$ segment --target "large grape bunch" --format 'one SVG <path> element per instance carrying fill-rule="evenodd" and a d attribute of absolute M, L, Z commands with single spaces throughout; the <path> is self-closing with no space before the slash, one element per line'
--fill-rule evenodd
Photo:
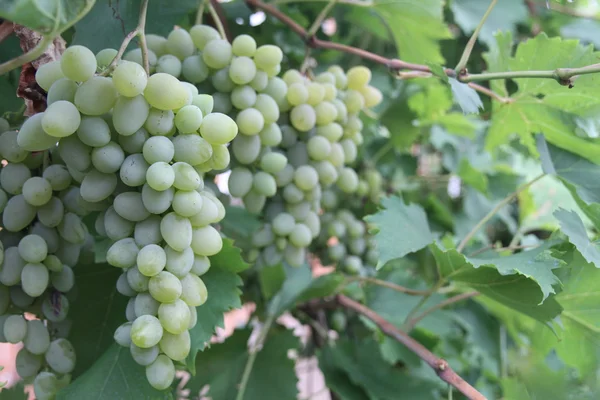
<path fill-rule="evenodd" d="M 84 213 L 79 198 L 79 191 L 56 146 L 58 138 L 48 139 L 47 152 L 38 152 L 36 148 L 28 145 L 22 146 L 23 135 L 38 135 L 41 130 L 43 113 L 30 118 L 19 131 L 11 130 L 7 121 L 0 117 L 0 155 L 4 165 L 0 171 L 0 209 L 2 213 L 0 239 L 0 342 L 19 343 L 23 344 L 16 357 L 16 371 L 28 383 L 32 383 L 37 400 L 53 398 L 55 393 L 70 382 L 70 374 L 74 368 L 76 359 L 74 348 L 67 338 L 71 323 L 67 318 L 75 284 L 73 268 L 77 265 L 82 248 L 90 243 L 91 237 L 81 219 Z"/>

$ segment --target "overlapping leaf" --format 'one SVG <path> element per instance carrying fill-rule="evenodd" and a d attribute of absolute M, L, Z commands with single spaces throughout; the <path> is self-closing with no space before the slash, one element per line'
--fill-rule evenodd
<path fill-rule="evenodd" d="M 561 229 L 568 237 L 571 243 L 575 245 L 584 258 L 588 261 L 599 267 L 600 267 L 600 244 L 596 242 L 592 242 L 588 237 L 584 224 L 578 214 L 572 211 L 568 211 L 563 209 L 559 209 L 553 215 L 559 220 Z"/>
<path fill-rule="evenodd" d="M 38 0 L 14 0 L 0 2 L 0 17 L 27 27 L 44 34 L 58 34 L 62 32 L 74 23 L 94 5 L 95 0 L 52 0 L 48 1 Z"/>

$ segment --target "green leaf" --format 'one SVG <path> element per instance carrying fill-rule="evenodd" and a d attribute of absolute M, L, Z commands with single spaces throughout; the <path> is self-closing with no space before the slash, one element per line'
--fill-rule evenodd
<path fill-rule="evenodd" d="M 404 373 L 388 364 L 382 359 L 377 343 L 372 340 L 364 340 L 360 342 L 351 342 L 345 339 L 339 339 L 334 346 L 324 347 L 321 351 L 320 360 L 326 357 L 330 359 L 333 365 L 347 373 L 352 383 L 360 386 L 368 393 L 370 398 L 374 398 L 382 400 L 397 400 L 400 392 L 403 398 L 424 400 L 435 399 L 433 388 L 428 382 L 417 377 Z"/>
<path fill-rule="evenodd" d="M 311 284 L 298 296 L 297 302 L 302 303 L 315 298 L 323 298 L 335 294 L 344 282 L 345 278 L 343 274 L 337 273 L 329 273 L 331 274 L 322 275 L 312 280 Z"/>
<path fill-rule="evenodd" d="M 75 301 L 70 302 L 69 317 L 73 322 L 69 338 L 75 348 L 77 356 L 77 361 L 73 377 L 79 376 L 96 362 L 114 342 L 113 336 L 116 328 L 126 321 L 125 312 L 128 298 L 118 293 L 116 289 L 116 282 L 123 270 L 104 264 L 87 264 L 81 263 L 74 269 L 75 279 L 77 283 L 78 295 Z"/>
<path fill-rule="evenodd" d="M 284 264 L 286 274 L 286 278 L 280 290 L 271 300 L 268 306 L 268 314 L 271 315 L 278 316 L 294 305 L 303 292 L 311 286 L 312 280 L 312 272 L 308 264 L 305 264 L 299 267 L 294 267 Z"/>
<path fill-rule="evenodd" d="M 441 79 L 443 83 L 449 84 L 448 77 L 443 66 L 438 64 L 432 63 L 427 63 L 433 75 L 436 76 Z"/>
<path fill-rule="evenodd" d="M 187 358 L 186 363 L 192 374 L 195 374 L 196 357 L 198 352 L 205 349 L 215 332 L 216 327 L 224 328 L 224 319 L 223 314 L 231 309 L 238 308 L 242 306 L 240 298 L 241 292 L 239 288 L 242 284 L 241 278 L 235 273 L 227 270 L 224 265 L 216 264 L 211 260 L 211 267 L 207 273 L 201 277 L 207 288 L 208 296 L 206 303 L 196 308 L 197 312 L 198 324 L 190 331 L 191 341 L 191 351 Z"/>
<path fill-rule="evenodd" d="M 478 113 L 483 108 L 483 104 L 477 92 L 466 84 L 459 81 L 454 78 L 448 78 L 455 102 L 459 105 L 462 110 L 464 114 Z"/>
<path fill-rule="evenodd" d="M 288 350 L 293 349 L 298 349 L 300 345 L 298 338 L 294 336 L 292 331 L 277 329 L 272 329 L 262 349 L 257 355 L 249 379 L 244 396 L 244 400 L 268 400 L 295 399 L 297 395 L 297 379 L 294 368 L 294 361 L 288 357 Z M 248 349 L 248 341 L 252 332 L 249 328 L 237 331 L 222 344 L 215 345 L 198 357 L 196 364 L 197 375 L 191 378 L 186 386 L 195 398 L 205 385 L 210 385 L 207 395 L 214 399 L 235 399 L 243 371 L 249 356 Z"/>
<path fill-rule="evenodd" d="M 392 34 L 398 49 L 399 57 L 405 61 L 421 63 L 426 62 L 443 63 L 444 59 L 441 53 L 439 40 L 451 38 L 449 30 L 443 19 L 443 0 L 424 0 L 419 2 L 417 7 L 412 0 L 397 0 L 392 2 L 384 0 L 376 0 L 373 8 L 387 24 Z"/>
<path fill-rule="evenodd" d="M 517 24 L 527 21 L 529 14 L 524 2 L 520 0 L 504 0 L 497 3 L 484 24 L 479 34 L 478 39 L 489 44 L 494 42 L 494 33 L 499 31 L 512 33 L 516 33 L 516 28 Z M 450 3 L 450 7 L 454 15 L 454 20 L 461 28 L 465 34 L 470 35 L 478 25 L 486 11 L 489 5 L 489 1 L 471 0 L 455 0 Z"/>
<path fill-rule="evenodd" d="M 417 139 L 422 131 L 412 123 L 417 117 L 407 106 L 406 99 L 400 99 L 393 102 L 382 115 L 380 120 L 382 124 L 388 128 L 391 136 L 390 139 L 398 150 L 409 148 Z"/>
<path fill-rule="evenodd" d="M 269 300 L 272 296 L 278 292 L 286 277 L 285 270 L 282 264 L 279 264 L 271 266 L 264 266 L 259 270 L 258 275 L 261 291 L 265 299 Z"/>
<path fill-rule="evenodd" d="M 512 51 L 513 42 L 512 41 L 512 34 L 509 32 L 498 32 L 494 35 L 495 41 L 489 43 L 490 49 L 482 55 L 487 64 L 487 72 L 501 72 L 509 70 L 508 64 Z M 490 83 L 490 88 L 502 96 L 508 96 L 508 93 L 505 80 L 492 80 Z M 494 113 L 496 110 L 496 106 L 501 104 L 498 102 L 492 102 Z"/>
<path fill-rule="evenodd" d="M 27 0 L 0 1 L 0 18 L 6 19 L 44 34 L 59 34 L 65 30 L 87 13 L 94 4 L 95 0 L 53 0 L 49 1 Z"/>
<path fill-rule="evenodd" d="M 338 367 L 335 363 L 333 352 L 330 347 L 324 347 L 319 353 L 319 368 L 323 374 L 328 388 L 338 396 L 340 400 L 371 400 L 362 387 L 352 382 L 343 367 Z"/>
<path fill-rule="evenodd" d="M 419 250 L 433 242 L 433 235 L 430 230 L 425 212 L 421 207 L 415 204 L 406 205 L 400 197 L 395 196 L 382 199 L 381 203 L 384 209 L 375 214 L 364 218 L 368 223 L 373 225 L 377 230 L 375 238 L 380 255 L 378 269 L 391 260 L 403 257 L 408 254 Z"/>
<path fill-rule="evenodd" d="M 239 238 L 237 237 L 247 238 L 261 226 L 261 222 L 259 221 L 258 216 L 247 211 L 245 208 L 233 206 L 227 206 L 225 217 L 220 223 L 222 232 L 228 237 Z"/>
<path fill-rule="evenodd" d="M 22 381 L 8 388 L 2 388 L 2 383 L 5 383 L 0 380 L 0 397 L 4 400 L 28 400 L 29 396 L 25 391 L 25 387 Z"/>
<path fill-rule="evenodd" d="M 75 34 L 73 40 L 73 44 L 85 45 L 95 52 L 105 48 L 119 48 L 124 37 L 137 26 L 141 0 L 126 1 L 98 0 L 92 9 L 80 22 L 75 25 Z M 194 12 L 198 5 L 198 0 L 182 0 L 175 2 L 164 0 L 153 0 L 148 3 L 146 26 L 146 32 L 165 36 L 172 30 L 174 26 L 180 23 L 188 13 Z"/>
<path fill-rule="evenodd" d="M 97 399 L 112 398 L 122 398 L 152 400 L 162 400 L 173 399 L 172 394 L 169 390 L 162 392 L 151 387 L 147 380 L 144 367 L 137 364 L 133 359 L 128 348 L 119 346 L 115 343 L 94 363 L 92 367 L 72 383 L 58 393 L 56 400 L 78 400 L 92 396 Z"/>
<path fill-rule="evenodd" d="M 241 250 L 234 246 L 234 242 L 230 239 L 225 238 L 223 241 L 223 247 L 219 253 L 210 257 L 211 265 L 212 266 L 216 265 L 220 269 L 230 272 L 239 273 L 247 269 L 250 265 L 244 261 L 241 254 Z"/>
<path fill-rule="evenodd" d="M 474 168 L 470 163 L 468 159 L 463 158 L 460 163 L 457 173 L 463 181 L 482 193 L 486 194 L 488 190 L 488 180 L 486 175 L 480 171 Z"/>
<path fill-rule="evenodd" d="M 600 246 L 597 242 L 593 242 L 589 239 L 584 224 L 576 212 L 566 210 L 561 208 L 554 213 L 554 215 L 560 223 L 561 229 L 568 237 L 570 242 L 575 246 L 586 260 L 591 263 L 600 268 Z"/>
<path fill-rule="evenodd" d="M 430 248 L 436 260 L 440 275 L 447 281 L 461 284 L 474 288 L 484 295 L 492 299 L 542 322 L 549 322 L 561 312 L 561 307 L 550 294 L 555 292 L 554 287 L 561 282 L 551 271 L 560 265 L 560 261 L 551 257 L 549 249 L 552 244 L 548 243 L 538 248 L 505 257 L 498 257 L 486 259 L 468 258 L 453 249 L 444 251 L 434 243 Z"/>

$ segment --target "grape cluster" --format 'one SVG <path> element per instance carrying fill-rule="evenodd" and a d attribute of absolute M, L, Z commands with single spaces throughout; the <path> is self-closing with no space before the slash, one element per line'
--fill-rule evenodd
<path fill-rule="evenodd" d="M 10 130 L 8 122 L 0 117 L 0 154 L 3 164 L 0 174 L 0 211 L 2 215 L 0 239 L 0 342 L 24 343 L 16 358 L 16 368 L 19 375 L 32 385 L 37 399 L 52 399 L 56 392 L 70 382 L 70 374 L 74 368 L 76 359 L 74 348 L 67 338 L 70 326 L 67 316 L 75 282 L 73 268 L 77 264 L 82 248 L 91 238 L 82 219 L 82 209 L 78 201 L 78 190 L 56 147 L 57 138 L 47 147 L 50 151 L 46 153 L 34 152 L 20 145 L 21 132 Z M 24 132 L 31 132 L 32 125 L 41 121 L 43 114 L 29 119 Z M 25 313 L 34 314 L 37 318 L 25 317 Z"/>

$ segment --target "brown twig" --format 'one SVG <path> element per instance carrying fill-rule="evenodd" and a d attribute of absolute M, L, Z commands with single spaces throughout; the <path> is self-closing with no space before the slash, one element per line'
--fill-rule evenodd
<path fill-rule="evenodd" d="M 416 325 L 419 322 L 428 315 L 451 304 L 461 301 L 465 299 L 479 295 L 480 293 L 476 291 L 464 293 L 451 297 L 446 300 L 426 309 L 418 315 L 412 318 L 406 323 L 407 331 L 411 331 Z"/>
<path fill-rule="evenodd" d="M 365 316 L 378 325 L 379 328 L 387 335 L 395 339 L 404 345 L 432 368 L 441 379 L 455 388 L 471 400 L 488 400 L 484 396 L 456 373 L 450 366 L 447 361 L 436 356 L 425 347 L 407 334 L 399 329 L 372 310 L 365 306 L 343 295 L 338 295 L 337 299 L 340 305 L 353 310 Z"/>

